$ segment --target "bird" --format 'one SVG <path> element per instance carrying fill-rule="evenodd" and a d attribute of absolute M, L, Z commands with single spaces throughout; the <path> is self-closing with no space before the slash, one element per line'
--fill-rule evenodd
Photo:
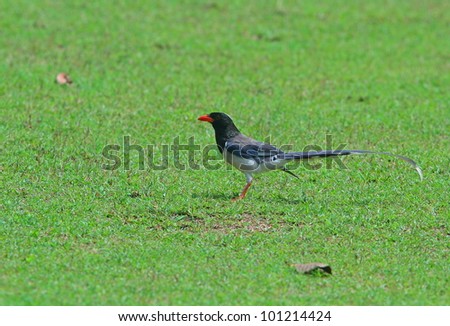
<path fill-rule="evenodd" d="M 230 116 L 222 112 L 212 112 L 212 113 L 200 116 L 198 120 L 211 123 L 214 129 L 216 143 L 219 151 L 223 156 L 224 160 L 243 173 L 246 178 L 246 185 L 238 196 L 232 199 L 233 201 L 237 200 L 244 199 L 253 181 L 253 175 L 275 170 L 280 170 L 286 172 L 295 177 L 300 178 L 295 174 L 286 168 L 287 163 L 297 160 L 306 160 L 314 158 L 322 158 L 351 155 L 377 154 L 393 156 L 407 162 L 415 168 L 421 180 L 423 180 L 423 174 L 421 169 L 417 163 L 411 159 L 407 157 L 386 152 L 380 152 L 365 150 L 330 150 L 299 152 L 285 152 L 270 144 L 258 141 L 242 134 L 236 126 Z"/>

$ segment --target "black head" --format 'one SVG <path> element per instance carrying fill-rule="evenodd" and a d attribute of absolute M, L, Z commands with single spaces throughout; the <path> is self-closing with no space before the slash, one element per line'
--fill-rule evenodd
<path fill-rule="evenodd" d="M 210 122 L 213 126 L 215 130 L 220 130 L 224 131 L 231 130 L 235 131 L 234 130 L 238 131 L 231 118 L 227 114 L 220 112 L 214 112 L 207 115 L 200 116 L 197 120 L 203 121 Z"/>
<path fill-rule="evenodd" d="M 224 147 L 225 142 L 229 139 L 235 136 L 241 134 L 237 128 L 230 117 L 226 114 L 221 112 L 214 112 L 207 115 L 200 116 L 197 120 L 203 121 L 210 122 L 215 130 L 216 141 L 219 147 L 219 150 Z"/>

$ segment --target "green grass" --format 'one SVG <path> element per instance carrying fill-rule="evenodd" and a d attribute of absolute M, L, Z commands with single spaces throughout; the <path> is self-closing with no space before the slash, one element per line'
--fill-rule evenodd
<path fill-rule="evenodd" d="M 449 199 L 450 179 L 449 132 L 450 128 L 449 3 L 444 1 L 206 1 L 14 1 L 1 0 L 0 23 L 0 138 L 2 146 L 0 154 L 1 305 L 449 305 Z M 244 133 L 260 139 L 270 136 L 273 144 L 291 144 L 299 151 L 309 144 L 324 146 L 327 133 L 332 135 L 334 144 L 346 143 L 348 148 L 388 151 L 412 157 L 422 166 L 426 180 L 419 182 L 417 174 L 404 163 L 385 158 L 346 158 L 347 170 L 321 168 L 315 172 L 298 167 L 299 181 L 280 171 L 258 176 L 245 201 L 230 203 L 246 182 L 241 172 L 224 168 L 215 171 L 175 169 L 172 156 L 166 171 L 138 170 L 137 155 L 132 155 L 131 170 L 102 171 L 102 149 L 109 144 L 121 144 L 126 134 L 138 145 L 156 144 L 155 157 L 160 159 L 162 146 L 177 137 L 185 144 L 192 135 L 198 145 L 213 144 L 213 128 L 195 120 L 199 115 L 220 110 L 229 113 Z M 324 278 L 299 275 L 289 263 L 325 262 L 333 267 L 333 276 Z M 60 71 L 68 72 L 75 83 L 70 87 L 58 85 L 53 80 Z M 188 164 L 188 156 L 183 152 L 178 163 Z"/>

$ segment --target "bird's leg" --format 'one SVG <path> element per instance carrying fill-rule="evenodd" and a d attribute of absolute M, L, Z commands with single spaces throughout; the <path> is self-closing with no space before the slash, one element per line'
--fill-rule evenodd
<path fill-rule="evenodd" d="M 235 201 L 240 200 L 245 198 L 247 191 L 251 185 L 252 184 L 251 180 L 250 182 L 246 184 L 246 185 L 239 196 L 232 199 L 232 201 Z"/>
<path fill-rule="evenodd" d="M 238 197 L 233 198 L 232 201 L 240 200 L 245 198 L 247 192 L 252 183 L 252 179 L 253 179 L 251 175 L 247 175 L 246 173 L 247 184 L 246 185 L 243 189 L 241 193 Z"/>

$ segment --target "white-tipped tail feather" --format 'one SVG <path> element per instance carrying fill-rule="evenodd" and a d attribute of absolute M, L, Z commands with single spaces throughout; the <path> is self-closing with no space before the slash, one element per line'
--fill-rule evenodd
<path fill-rule="evenodd" d="M 421 182 L 423 179 L 423 174 L 421 169 L 419 165 L 413 160 L 407 157 L 400 155 L 393 154 L 388 152 L 379 152 L 363 150 L 327 150 L 316 152 L 313 151 L 309 152 L 295 152 L 279 154 L 277 156 L 278 159 L 285 160 L 299 160 L 315 158 L 323 158 L 337 156 L 342 156 L 354 154 L 359 155 L 365 155 L 369 154 L 384 155 L 395 157 L 404 161 L 408 163 L 416 170 L 419 175 Z"/>

